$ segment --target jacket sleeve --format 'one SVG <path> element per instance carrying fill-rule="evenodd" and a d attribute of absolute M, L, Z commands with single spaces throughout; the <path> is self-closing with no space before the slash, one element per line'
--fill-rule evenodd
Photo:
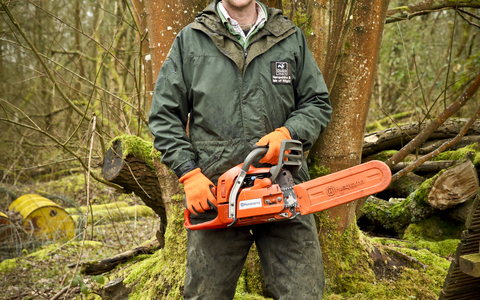
<path fill-rule="evenodd" d="M 154 147 L 161 152 L 161 162 L 172 169 L 176 174 L 179 177 L 196 168 L 196 155 L 186 133 L 186 128 L 190 107 L 187 96 L 188 92 L 183 78 L 182 65 L 183 65 L 181 49 L 182 44 L 180 34 L 175 40 L 169 53 L 159 72 L 153 96 L 149 119 L 149 126 L 150 130 L 154 136 Z"/>
<path fill-rule="evenodd" d="M 327 88 L 323 77 L 308 47 L 304 36 L 300 29 L 297 28 L 297 36 L 300 49 L 297 59 L 297 75 L 294 84 L 294 88 L 296 100 L 296 109 L 290 115 L 284 125 L 290 131 L 292 138 L 302 141 L 305 150 L 310 149 L 317 139 L 319 135 L 326 127 L 330 120 L 332 111 Z"/>

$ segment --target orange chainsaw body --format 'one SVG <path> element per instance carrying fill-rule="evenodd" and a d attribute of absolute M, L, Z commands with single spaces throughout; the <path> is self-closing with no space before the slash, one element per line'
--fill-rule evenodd
<path fill-rule="evenodd" d="M 334 173 L 292 186 L 296 200 L 294 206 L 285 207 L 285 197 L 292 197 L 292 193 L 286 196 L 279 184 L 272 184 L 268 178 L 256 179 L 253 186 L 239 189 L 237 199 L 231 201 L 230 197 L 232 189 L 242 168 L 242 164 L 236 166 L 220 176 L 216 190 L 217 198 L 217 208 L 218 216 L 213 220 L 194 225 L 190 221 L 190 212 L 185 209 L 185 226 L 190 230 L 214 229 L 258 224 L 290 219 L 299 214 L 304 215 L 325 210 L 338 205 L 344 204 L 381 191 L 387 188 L 391 180 L 391 171 L 387 165 L 379 161 L 371 161 L 351 168 Z M 250 166 L 245 174 L 252 176 L 269 173 L 270 168 L 257 168 Z M 229 211 L 229 206 L 235 205 L 235 218 L 231 217 L 233 211 Z"/>

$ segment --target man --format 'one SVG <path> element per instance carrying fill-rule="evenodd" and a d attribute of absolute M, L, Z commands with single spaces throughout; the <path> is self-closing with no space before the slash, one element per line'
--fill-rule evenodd
<path fill-rule="evenodd" d="M 280 144 L 283 139 L 295 139 L 303 142 L 304 150 L 308 150 L 329 122 L 331 111 L 327 90 L 322 76 L 308 48 L 303 33 L 278 10 L 269 8 L 253 0 L 216 0 L 178 34 L 158 76 L 150 116 L 150 128 L 155 137 L 154 145 L 162 154 L 162 162 L 173 170 L 184 185 L 187 207 L 192 213 L 192 223 L 199 223 L 215 217 L 216 198 L 211 189 L 221 174 L 244 160 L 255 144 L 261 146 L 268 145 L 269 150 L 260 163 L 277 164 Z M 322 299 L 324 278 L 321 253 L 313 215 L 308 215 L 285 221 L 251 226 L 214 230 L 188 231 L 187 268 L 184 299 L 233 299 L 235 288 L 251 245 L 255 242 L 260 258 L 267 290 L 274 299 Z M 299 182 L 309 180 L 306 159 L 295 181 Z M 189 117 L 189 137 L 185 131 Z"/>

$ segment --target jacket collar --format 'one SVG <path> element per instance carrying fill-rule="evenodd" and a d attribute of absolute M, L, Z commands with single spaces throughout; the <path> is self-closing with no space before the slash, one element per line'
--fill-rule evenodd
<path fill-rule="evenodd" d="M 282 11 L 274 8 L 267 7 L 267 21 L 262 29 L 267 31 L 271 34 L 277 37 L 281 36 L 293 28 L 295 28 L 295 25 L 288 18 L 284 17 Z M 195 19 L 196 22 L 202 23 L 208 28 L 218 33 L 222 33 L 226 35 L 230 34 L 227 29 L 222 22 L 220 17 L 216 9 L 217 5 L 221 0 L 216 0 L 209 4 Z M 261 30 L 258 34 L 262 34 Z"/>

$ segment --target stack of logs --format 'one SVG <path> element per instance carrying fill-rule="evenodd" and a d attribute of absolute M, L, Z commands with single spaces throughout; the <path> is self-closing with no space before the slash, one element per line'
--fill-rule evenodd
<path fill-rule="evenodd" d="M 401 235 L 406 227 L 412 222 L 418 222 L 440 212 L 444 215 L 462 222 L 465 222 L 471 210 L 473 200 L 479 187 L 478 172 L 472 162 L 476 152 L 468 152 L 461 160 L 429 161 L 421 165 L 405 176 L 394 182 L 390 185 L 386 192 L 368 199 L 362 212 L 364 213 L 360 218 L 360 223 L 367 224 L 371 229 L 381 227 L 394 230 L 397 234 Z M 363 162 L 374 159 L 383 159 L 387 150 L 398 150 L 415 137 L 426 125 L 419 126 L 414 123 L 365 135 L 363 154 Z M 409 160 L 414 161 L 418 158 L 433 151 L 446 141 L 455 137 L 468 120 L 457 120 L 447 121 L 436 130 L 422 146 L 418 148 L 415 154 L 411 154 Z M 475 143 L 480 150 L 480 122 L 476 121 L 461 141 L 447 150 L 456 150 Z M 397 172 L 410 164 L 405 162 L 396 164 L 391 173 Z"/>

